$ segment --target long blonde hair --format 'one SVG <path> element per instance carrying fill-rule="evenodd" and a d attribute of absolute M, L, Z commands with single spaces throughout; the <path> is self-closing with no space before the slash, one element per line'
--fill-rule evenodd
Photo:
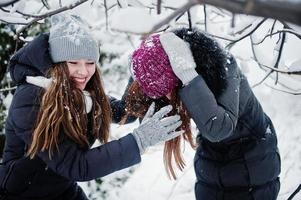
<path fill-rule="evenodd" d="M 41 103 L 33 134 L 32 142 L 27 152 L 28 155 L 32 158 L 41 151 L 48 151 L 50 159 L 56 149 L 58 151 L 58 145 L 61 140 L 65 136 L 72 140 L 82 148 L 89 148 L 89 144 L 87 134 L 88 119 L 85 107 L 84 97 L 82 91 L 76 88 L 74 83 L 69 77 L 68 65 L 64 62 L 57 64 L 49 70 L 48 75 L 54 79 L 53 83 L 43 93 L 41 97 Z M 109 131 L 111 120 L 111 111 L 109 101 L 104 92 L 99 71 L 96 66 L 96 71 L 87 84 L 85 89 L 90 93 L 93 102 L 92 111 L 92 133 L 95 139 L 97 139 L 103 143 L 107 143 L 109 136 Z"/>
<path fill-rule="evenodd" d="M 183 134 L 169 141 L 165 142 L 163 157 L 163 161 L 165 166 L 166 171 L 169 177 L 176 179 L 176 175 L 173 166 L 173 159 L 178 169 L 183 170 L 185 166 L 185 162 L 182 155 L 181 145 L 182 137 L 183 137 L 185 141 L 188 141 L 192 148 L 195 148 L 196 146 L 193 140 L 191 129 L 190 121 L 190 117 L 185 107 L 182 102 L 177 95 L 179 88 L 178 86 L 172 91 L 170 100 L 167 100 L 167 98 L 163 98 L 155 100 L 148 97 L 143 93 L 137 81 L 135 81 L 129 86 L 128 93 L 126 99 L 126 114 L 121 122 L 125 122 L 128 116 L 135 116 L 141 118 L 143 118 L 152 102 L 155 101 L 156 105 L 156 110 L 158 110 L 165 105 L 170 104 L 173 106 L 173 110 L 168 114 L 170 115 L 179 114 L 182 121 L 182 125 L 177 130 L 186 130 Z"/>

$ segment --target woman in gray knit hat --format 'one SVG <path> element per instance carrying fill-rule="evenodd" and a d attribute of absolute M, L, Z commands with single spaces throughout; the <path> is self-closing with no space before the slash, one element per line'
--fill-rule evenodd
<path fill-rule="evenodd" d="M 101 81 L 100 73 L 96 65 L 99 58 L 98 46 L 96 42 L 91 36 L 85 23 L 77 16 L 59 14 L 52 17 L 50 35 L 42 34 L 17 52 L 10 61 L 10 71 L 12 79 L 18 86 L 13 98 L 6 123 L 6 144 L 3 157 L 3 163 L 0 167 L 0 197 L 4 199 L 32 200 L 37 199 L 45 200 L 60 199 L 84 200 L 88 199 L 76 182 L 81 181 L 87 181 L 98 178 L 138 163 L 141 159 L 140 155 L 150 146 L 160 142 L 169 140 L 180 135 L 182 131 L 175 131 L 181 124 L 180 116 L 163 117 L 171 111 L 171 106 L 167 106 L 155 113 L 154 109 L 155 105 L 151 105 L 140 126 L 131 133 L 117 140 L 108 142 L 110 122 L 119 122 L 124 114 L 125 103 L 123 99 L 119 101 L 105 95 Z M 97 138 L 103 145 L 94 148 L 90 148 Z M 134 117 L 126 122 L 133 121 Z"/>

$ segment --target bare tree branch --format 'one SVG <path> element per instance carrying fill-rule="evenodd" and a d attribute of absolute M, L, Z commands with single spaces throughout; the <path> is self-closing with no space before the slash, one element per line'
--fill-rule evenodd
<path fill-rule="evenodd" d="M 271 88 L 272 89 L 286 93 L 294 95 L 301 95 L 301 92 L 293 92 L 279 89 L 274 87 L 267 84 L 265 84 L 266 86 Z"/>
<path fill-rule="evenodd" d="M 240 38 L 230 43 L 226 46 L 226 48 L 230 48 L 235 44 L 240 41 L 251 35 L 264 23 L 267 19 L 265 18 L 259 22 L 255 27 L 255 29 L 254 27 L 252 31 L 251 29 L 251 31 Z"/>
<path fill-rule="evenodd" d="M 106 30 L 108 30 L 108 13 L 107 0 L 104 0 L 105 16 L 106 22 Z"/>
<path fill-rule="evenodd" d="M 257 57 L 256 52 L 254 46 L 254 40 L 251 34 L 250 36 L 251 44 L 251 48 L 254 58 L 255 61 L 261 69 L 264 69 L 264 67 L 259 61 Z"/>
<path fill-rule="evenodd" d="M 19 25 L 27 25 L 27 23 L 15 22 L 9 22 L 4 20 L 0 18 L 0 22 L 2 22 L 6 24 Z"/>
<path fill-rule="evenodd" d="M 192 30 L 192 23 L 190 11 L 188 8 L 187 13 L 188 17 L 189 29 Z"/>
<path fill-rule="evenodd" d="M 49 17 L 51 16 L 67 10 L 73 9 L 73 8 L 78 6 L 83 3 L 87 2 L 89 0 L 80 0 L 67 6 L 62 7 L 56 10 L 51 11 L 47 13 L 37 16 L 36 18 L 32 20 L 26 25 L 16 32 L 16 36 L 18 37 L 21 32 L 22 32 L 33 24 L 47 17 Z"/>
<path fill-rule="evenodd" d="M 293 35 L 294 35 L 300 39 L 301 39 L 301 35 L 298 33 L 292 30 L 288 29 L 282 29 L 284 30 L 280 30 L 270 34 L 263 36 L 265 37 L 261 39 L 261 41 L 254 43 L 252 44 L 257 45 L 258 45 L 262 43 L 267 37 L 271 37 L 271 36 L 281 33 L 285 33 L 283 32 L 288 33 L 289 33 Z"/>
<path fill-rule="evenodd" d="M 295 196 L 297 193 L 301 191 L 301 182 L 300 184 L 295 191 L 291 194 L 287 200 L 292 200 Z"/>
<path fill-rule="evenodd" d="M 273 33 L 277 20 L 274 20 L 270 33 L 271 35 Z M 271 37 L 271 36 L 270 35 L 270 37 Z"/>
<path fill-rule="evenodd" d="M 196 0 L 191 0 L 189 1 L 184 5 L 180 8 L 175 11 L 170 15 L 162 21 L 154 26 L 149 33 L 149 34 L 153 33 L 159 29 L 163 26 L 167 24 L 173 19 L 177 16 L 187 11 L 188 9 L 197 4 Z"/>
<path fill-rule="evenodd" d="M 9 88 L 6 88 L 0 89 L 0 93 L 4 92 L 9 91 L 15 90 L 17 87 L 13 87 Z"/>
<path fill-rule="evenodd" d="M 47 0 L 42 0 L 42 2 L 45 8 L 46 7 L 49 11 L 50 7 L 48 3 Z"/>
<path fill-rule="evenodd" d="M 206 4 L 203 5 L 204 19 L 204 24 L 205 30 L 207 33 L 207 17 Z"/>
<path fill-rule="evenodd" d="M 238 0 L 196 0 L 201 4 L 207 4 L 228 10 L 229 11 L 234 13 L 251 15 L 263 17 L 268 18 L 272 18 L 285 21 L 294 23 L 301 26 L 301 2 L 293 1 L 287 1 L 271 0 L 267 1 L 261 0 L 244 0 L 246 1 Z"/>
<path fill-rule="evenodd" d="M 278 68 L 279 67 L 279 63 L 282 55 L 284 45 L 286 36 L 286 34 L 284 31 L 282 34 L 280 47 L 276 62 L 274 66 L 274 68 Z M 275 83 L 276 85 L 278 81 L 278 73 L 277 71 Z"/>
<path fill-rule="evenodd" d="M 264 82 L 274 71 L 275 70 L 270 70 L 265 76 L 262 80 L 252 86 L 252 88 L 254 88 L 258 86 Z"/>
<path fill-rule="evenodd" d="M 158 15 L 161 14 L 161 7 L 162 1 L 160 0 L 158 0 L 157 5 L 157 13 Z"/>
<path fill-rule="evenodd" d="M 234 42 L 234 40 L 229 38 L 227 38 L 220 36 L 209 33 L 206 33 L 212 37 L 223 40 L 231 42 Z"/>
<path fill-rule="evenodd" d="M 24 17 L 39 18 L 40 16 L 41 15 L 37 15 L 24 13 L 18 10 L 16 10 L 16 13 L 18 13 L 24 16 Z M 10 13 L 10 11 L 6 9 L 2 8 L 0 8 L 0 10 L 4 11 L 5 12 Z M 9 24 L 11 24 L 10 22 Z"/>
<path fill-rule="evenodd" d="M 166 6 L 162 6 L 161 4 L 161 8 L 172 10 L 175 11 L 173 10 L 177 10 L 177 8 L 176 7 Z M 155 7 L 145 6 L 145 8 L 149 8 L 151 10 L 156 8 L 157 6 L 158 5 L 153 3 L 150 5 L 153 5 Z"/>
<path fill-rule="evenodd" d="M 233 34 L 235 35 L 239 34 L 240 35 L 241 34 L 250 27 L 253 25 L 251 24 L 250 24 L 246 26 L 240 30 L 239 30 Z"/>
<path fill-rule="evenodd" d="M 293 71 L 283 70 L 276 68 L 267 66 L 263 64 L 260 64 L 263 66 L 274 71 L 285 74 L 292 75 L 301 75 L 301 71 Z"/>
<path fill-rule="evenodd" d="M 11 0 L 9 1 L 5 1 L 2 3 L 0 3 L 0 7 L 5 7 L 13 4 L 19 1 L 20 0 Z"/>

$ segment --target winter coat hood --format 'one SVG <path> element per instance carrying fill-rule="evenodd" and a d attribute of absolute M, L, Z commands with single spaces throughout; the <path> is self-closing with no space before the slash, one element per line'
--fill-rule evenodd
<path fill-rule="evenodd" d="M 41 34 L 32 41 L 25 46 L 18 50 L 16 54 L 11 58 L 9 65 L 9 69 L 12 80 L 18 85 L 25 82 L 26 76 L 46 76 L 46 72 L 54 65 L 50 57 L 49 50 L 49 46 L 48 42 L 49 34 Z"/>
<path fill-rule="evenodd" d="M 227 85 L 226 79 L 227 69 L 226 64 L 227 66 L 227 61 L 231 56 L 219 46 L 219 44 L 207 34 L 196 29 L 181 28 L 172 31 L 179 37 L 185 41 L 189 43 L 194 59 L 196 63 L 196 70 L 204 79 L 206 83 L 214 95 L 217 97 L 222 94 L 222 92 L 226 89 Z"/>

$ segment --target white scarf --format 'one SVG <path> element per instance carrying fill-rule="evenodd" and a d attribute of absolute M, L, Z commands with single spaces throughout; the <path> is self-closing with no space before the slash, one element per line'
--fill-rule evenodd
<path fill-rule="evenodd" d="M 26 82 L 37 86 L 42 87 L 46 89 L 49 87 L 53 80 L 51 79 L 53 78 L 48 78 L 41 76 L 26 76 Z M 93 104 L 92 99 L 89 92 L 84 90 L 83 92 L 85 101 L 86 111 L 88 113 L 92 110 L 92 106 Z"/>

